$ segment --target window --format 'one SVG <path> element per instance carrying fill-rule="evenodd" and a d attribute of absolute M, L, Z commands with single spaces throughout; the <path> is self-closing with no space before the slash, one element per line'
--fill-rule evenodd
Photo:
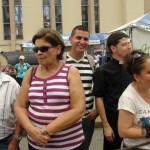
<path fill-rule="evenodd" d="M 99 0 L 81 0 L 82 18 L 82 25 L 87 27 L 88 28 L 90 32 L 99 32 Z"/>
<path fill-rule="evenodd" d="M 55 9 L 56 23 L 56 30 L 60 33 L 62 33 L 62 14 L 61 16 L 62 13 L 61 0 L 55 0 Z"/>
<path fill-rule="evenodd" d="M 16 39 L 23 39 L 23 31 L 22 16 L 22 11 L 21 0 L 14 0 L 15 10 L 15 19 L 16 33 Z"/>
<path fill-rule="evenodd" d="M 44 28 L 51 28 L 58 31 L 60 33 L 62 33 L 62 13 L 61 0 L 43 0 L 43 16 Z"/>
<path fill-rule="evenodd" d="M 9 0 L 3 0 L 2 2 L 3 16 L 3 20 L 4 34 L 4 40 L 10 40 L 11 36 L 10 35 L 10 17 L 9 13 L 10 15 L 9 10 Z"/>
<path fill-rule="evenodd" d="M 100 32 L 99 29 L 99 0 L 94 0 L 94 4 L 95 18 L 95 32 L 98 32 L 96 33 Z"/>
<path fill-rule="evenodd" d="M 87 27 L 88 29 L 88 0 L 81 0 L 82 14 L 82 25 Z"/>
<path fill-rule="evenodd" d="M 44 28 L 50 28 L 51 27 L 50 20 L 50 1 L 48 0 L 43 0 L 43 20 L 44 26 L 43 24 Z"/>

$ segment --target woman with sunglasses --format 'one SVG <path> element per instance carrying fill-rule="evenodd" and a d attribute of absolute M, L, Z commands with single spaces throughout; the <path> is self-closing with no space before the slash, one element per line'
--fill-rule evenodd
<path fill-rule="evenodd" d="M 84 114 L 85 106 L 85 97 L 83 88 L 82 84 L 78 70 L 74 67 L 67 64 L 63 64 L 61 61 L 65 48 L 63 40 L 59 34 L 56 31 L 48 29 L 41 29 L 33 38 L 32 40 L 35 46 L 33 49 L 38 59 L 39 65 L 31 69 L 29 69 L 23 81 L 21 89 L 16 102 L 15 109 L 16 114 L 17 118 L 27 132 L 28 133 L 27 137 L 29 145 L 29 150 L 84 150 L 83 145 L 84 137 L 82 128 L 81 119 Z M 27 108 L 26 106 L 29 100 L 29 105 Z"/>
<path fill-rule="evenodd" d="M 139 50 L 135 50 L 129 54 L 127 54 L 124 61 L 124 65 L 127 70 L 132 77 L 133 78 L 133 82 L 128 86 L 120 98 L 119 101 L 118 107 L 119 111 L 119 118 L 118 122 L 119 134 L 123 139 L 124 137 L 124 147 L 131 147 L 133 146 L 132 150 L 150 150 L 150 145 L 147 144 L 148 139 L 146 138 L 150 138 L 150 55 L 143 52 L 143 51 Z"/>

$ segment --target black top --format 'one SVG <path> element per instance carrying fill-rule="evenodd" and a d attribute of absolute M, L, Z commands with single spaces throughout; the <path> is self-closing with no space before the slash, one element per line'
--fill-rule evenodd
<path fill-rule="evenodd" d="M 103 97 L 103 98 L 105 109 L 113 111 L 117 111 L 118 107 L 118 101 L 121 95 L 126 88 L 132 80 L 131 81 L 131 77 L 124 68 L 125 67 L 121 64 L 119 64 L 119 61 L 114 59 L 112 59 L 112 60 L 98 68 L 97 69 L 94 76 L 94 80 L 93 95 L 97 97 Z"/>

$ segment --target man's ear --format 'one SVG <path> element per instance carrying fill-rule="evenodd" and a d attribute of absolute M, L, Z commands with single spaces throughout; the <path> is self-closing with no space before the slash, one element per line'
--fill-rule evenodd
<path fill-rule="evenodd" d="M 116 50 L 116 46 L 112 45 L 111 44 L 110 48 L 112 52 L 115 52 Z"/>
<path fill-rule="evenodd" d="M 69 38 L 70 44 L 72 41 L 72 36 L 70 36 Z"/>

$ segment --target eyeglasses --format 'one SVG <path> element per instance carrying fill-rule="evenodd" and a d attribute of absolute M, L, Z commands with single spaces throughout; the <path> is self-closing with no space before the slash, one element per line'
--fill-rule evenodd
<path fill-rule="evenodd" d="M 43 52 L 47 52 L 49 48 L 53 48 L 55 46 L 43 46 L 39 47 L 34 47 L 33 50 L 36 54 L 39 50 L 43 53 Z"/>
<path fill-rule="evenodd" d="M 127 42 L 125 43 L 120 44 L 124 47 L 131 46 L 131 42 Z"/>

